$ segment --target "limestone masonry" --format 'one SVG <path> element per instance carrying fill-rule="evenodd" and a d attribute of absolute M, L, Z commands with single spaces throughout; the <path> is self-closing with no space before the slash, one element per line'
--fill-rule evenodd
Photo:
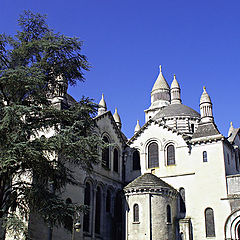
<path fill-rule="evenodd" d="M 113 115 L 108 109 L 103 94 L 99 105 L 98 114 L 95 120 L 97 124 L 96 134 L 101 136 L 104 142 L 111 143 L 109 147 L 103 150 L 99 149 L 101 158 L 99 164 L 94 167 L 94 172 L 90 175 L 77 168 L 75 175 L 82 184 L 76 187 L 68 186 L 63 193 L 64 199 L 88 205 L 90 210 L 88 214 L 80 216 L 81 231 L 75 233 L 74 240 L 164 240 L 202 240 L 206 239 L 227 240 L 236 240 L 240 238 L 240 130 L 231 123 L 228 136 L 224 137 L 219 131 L 215 123 L 212 108 L 212 103 L 205 86 L 200 100 L 200 114 L 182 103 L 180 86 L 175 75 L 170 87 L 163 75 L 161 67 L 160 72 L 153 86 L 151 94 L 151 106 L 145 110 L 145 124 L 141 127 L 138 120 L 133 136 L 128 140 L 121 131 L 122 124 L 117 109 Z M 62 228 L 50 230 L 36 217 L 30 217 L 29 227 L 31 235 L 34 240 L 50 239 L 57 240 L 71 239 L 71 234 Z M 66 93 L 62 103 L 69 106 L 74 100 Z"/>

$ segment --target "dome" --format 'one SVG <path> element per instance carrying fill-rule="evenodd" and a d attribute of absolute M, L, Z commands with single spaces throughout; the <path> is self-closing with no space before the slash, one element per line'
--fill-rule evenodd
<path fill-rule="evenodd" d="M 157 113 L 154 117 L 154 119 L 156 119 L 164 117 L 176 117 L 180 116 L 187 117 L 191 117 L 200 118 L 200 114 L 198 112 L 187 106 L 182 104 L 172 104 L 170 105 L 165 107 Z"/>
<path fill-rule="evenodd" d="M 132 188 L 141 188 L 143 187 L 147 189 L 152 188 L 162 188 L 162 187 L 170 189 L 174 189 L 174 188 L 156 176 L 150 173 L 145 173 L 145 174 L 137 178 L 126 186 L 125 189 Z"/>
<path fill-rule="evenodd" d="M 207 88 L 203 87 L 203 92 L 201 96 L 200 103 L 200 104 L 208 102 L 209 103 L 211 103 L 211 100 L 207 92 L 206 93 L 206 89 Z"/>

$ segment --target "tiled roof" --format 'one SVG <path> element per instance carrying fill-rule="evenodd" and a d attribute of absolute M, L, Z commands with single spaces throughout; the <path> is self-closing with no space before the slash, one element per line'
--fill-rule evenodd
<path fill-rule="evenodd" d="M 200 114 L 191 108 L 185 105 L 181 104 L 172 104 L 170 105 L 165 107 L 157 113 L 154 117 L 154 119 L 158 119 L 164 117 L 169 117 L 182 116 L 195 117 L 200 119 Z"/>
<path fill-rule="evenodd" d="M 218 135 L 220 134 L 219 130 L 218 130 L 216 125 L 212 122 L 207 122 L 209 123 L 199 123 L 198 127 L 195 133 L 193 134 L 192 139 L 198 138 L 211 136 Z"/>
<path fill-rule="evenodd" d="M 126 186 L 124 189 L 133 188 L 141 188 L 143 187 L 147 189 L 150 188 L 157 188 L 162 187 L 170 189 L 174 189 L 174 188 L 156 176 L 150 173 L 145 173 L 145 174 L 137 178 Z"/>

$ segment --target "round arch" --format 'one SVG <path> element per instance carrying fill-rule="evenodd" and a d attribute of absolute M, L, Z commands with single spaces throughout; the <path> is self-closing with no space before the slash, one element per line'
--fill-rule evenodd
<path fill-rule="evenodd" d="M 225 223 L 224 231 L 225 233 L 225 239 L 239 239 L 240 237 L 240 209 L 236 209 L 238 210 L 233 211 L 228 217 Z"/>

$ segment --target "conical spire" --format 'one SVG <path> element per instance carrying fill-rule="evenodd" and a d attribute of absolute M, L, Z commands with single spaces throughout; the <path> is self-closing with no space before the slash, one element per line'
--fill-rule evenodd
<path fill-rule="evenodd" d="M 141 128 L 140 123 L 139 125 L 139 120 L 137 120 L 137 123 L 135 127 L 134 134 L 140 130 Z"/>
<path fill-rule="evenodd" d="M 152 89 L 152 92 L 157 91 L 155 90 L 166 89 L 166 90 L 170 89 L 168 84 L 165 79 L 162 73 L 162 67 L 160 64 L 159 69 L 160 69 L 159 74 Z"/>
<path fill-rule="evenodd" d="M 233 124 L 234 123 L 230 122 L 230 127 L 228 133 L 228 137 L 231 135 L 234 130 Z"/>
<path fill-rule="evenodd" d="M 98 114 L 99 115 L 100 115 L 106 112 L 107 110 L 107 108 L 106 103 L 104 98 L 104 94 L 102 94 L 102 97 L 99 103 Z"/>
<path fill-rule="evenodd" d="M 201 96 L 200 103 L 201 120 L 201 122 L 213 122 L 212 104 L 211 100 L 207 92 L 206 93 L 206 89 L 207 88 L 203 87 L 203 92 Z"/>
<path fill-rule="evenodd" d="M 180 90 L 181 92 L 179 84 L 176 78 L 176 76 L 174 73 L 174 78 L 171 85 L 171 104 L 181 104 L 182 100 L 181 102 Z"/>
<path fill-rule="evenodd" d="M 115 108 L 115 112 L 113 116 L 114 119 L 116 123 L 119 128 L 120 129 L 121 129 L 121 125 L 122 126 L 120 117 L 117 111 L 117 108 Z"/>
<path fill-rule="evenodd" d="M 160 70 L 159 74 L 152 89 L 151 96 L 151 104 L 152 104 L 150 108 L 160 108 L 166 106 L 170 104 L 170 90 L 169 86 L 164 77 L 162 73 L 162 69 L 161 65 L 159 66 Z"/>

